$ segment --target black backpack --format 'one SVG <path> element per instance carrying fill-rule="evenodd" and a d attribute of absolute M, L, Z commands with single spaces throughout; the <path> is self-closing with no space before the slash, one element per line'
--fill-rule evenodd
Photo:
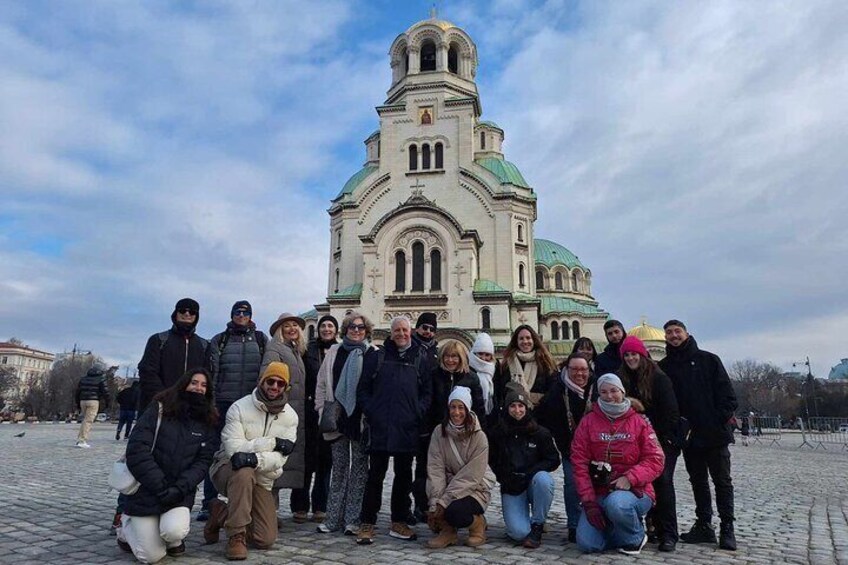
<path fill-rule="evenodd" d="M 256 342 L 259 347 L 260 357 L 263 357 L 265 349 L 267 342 L 267 336 L 263 332 L 259 331 L 254 331 L 255 338 Z M 219 341 L 218 346 L 218 353 L 219 357 L 223 352 L 229 340 L 230 334 L 229 332 L 224 332 L 223 338 Z"/>

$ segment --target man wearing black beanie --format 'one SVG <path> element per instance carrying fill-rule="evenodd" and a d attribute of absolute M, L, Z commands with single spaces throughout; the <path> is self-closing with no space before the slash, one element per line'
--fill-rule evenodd
<path fill-rule="evenodd" d="M 414 513 L 408 522 L 413 523 L 426 520 L 425 514 L 429 507 L 426 491 L 427 469 L 427 457 L 432 430 L 426 418 L 422 420 L 422 427 L 420 431 L 418 451 L 415 460 L 415 473 L 412 490 L 415 504 Z M 426 382 L 432 386 L 432 380 L 430 376 L 438 366 L 438 343 L 434 336 L 437 330 L 437 315 L 433 312 L 423 312 L 418 317 L 412 339 L 418 346 L 421 357 L 423 374 L 427 376 Z"/>

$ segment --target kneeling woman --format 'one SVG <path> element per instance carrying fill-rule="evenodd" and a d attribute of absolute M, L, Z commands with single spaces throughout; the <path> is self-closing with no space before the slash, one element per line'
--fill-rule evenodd
<path fill-rule="evenodd" d="M 512 390 L 506 395 L 505 402 L 506 412 L 492 433 L 492 467 L 501 486 L 503 516 L 508 537 L 528 548 L 536 548 L 540 545 L 545 522 L 554 497 L 554 480 L 550 473 L 559 467 L 560 457 L 550 433 L 546 428 L 538 425 L 528 411 L 529 400 L 523 391 Z"/>
<path fill-rule="evenodd" d="M 491 490 L 495 482 L 495 476 L 488 467 L 489 449 L 487 437 L 483 432 L 477 416 L 471 409 L 472 401 L 471 389 L 458 385 L 452 390 L 447 403 L 449 412 L 447 418 L 433 431 L 429 445 L 427 471 L 427 494 L 429 502 L 428 522 L 431 529 L 439 535 L 426 544 L 431 548 L 442 548 L 458 543 L 457 529 L 469 527 L 469 535 L 466 545 L 474 547 L 484 544 L 486 540 L 486 522 L 483 514 L 490 500 Z"/>
<path fill-rule="evenodd" d="M 581 420 L 571 444 L 571 461 L 578 493 L 583 509 L 577 528 L 577 545 L 583 552 L 598 552 L 615 548 L 626 554 L 637 555 L 648 540 L 641 520 L 651 508 L 655 499 L 652 483 L 663 471 L 664 455 L 653 429 L 648 421 L 632 409 L 619 377 L 610 373 L 600 376 L 597 382 L 599 397 L 591 412 Z"/>
<path fill-rule="evenodd" d="M 132 552 L 138 560 L 144 563 L 156 563 L 168 555 L 179 555 L 185 552 L 184 538 L 188 535 L 190 524 L 190 509 L 194 502 L 197 486 L 203 479 L 211 463 L 214 452 L 215 427 L 218 416 L 213 404 L 212 384 L 208 371 L 199 368 L 187 371 L 173 386 L 158 394 L 138 422 L 128 442 L 126 453 L 126 466 L 140 484 L 138 491 L 127 498 L 122 519 L 122 527 L 118 542 L 122 549 Z"/>

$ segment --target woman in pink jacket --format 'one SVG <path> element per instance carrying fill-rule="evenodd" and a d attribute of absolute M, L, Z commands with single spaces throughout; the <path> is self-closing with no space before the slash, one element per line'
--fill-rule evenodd
<path fill-rule="evenodd" d="M 641 520 L 653 505 L 655 497 L 652 482 L 663 472 L 664 454 L 649 421 L 634 411 L 618 376 L 608 373 L 600 377 L 597 382 L 599 397 L 591 412 L 583 417 L 575 433 L 571 446 L 571 460 L 578 493 L 583 508 L 577 529 L 577 543 L 582 552 L 597 552 L 617 548 L 624 554 L 637 555 L 648 540 Z"/>

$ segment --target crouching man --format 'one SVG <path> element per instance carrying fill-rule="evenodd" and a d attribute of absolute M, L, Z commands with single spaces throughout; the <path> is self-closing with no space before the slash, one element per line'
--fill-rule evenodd
<path fill-rule="evenodd" d="M 248 542 L 258 549 L 268 549 L 275 543 L 278 534 L 275 501 L 271 491 L 275 480 L 281 476 L 288 455 L 292 452 L 297 433 L 298 416 L 287 403 L 290 379 L 288 365 L 273 361 L 265 370 L 252 393 L 236 401 L 228 410 L 222 434 L 222 445 L 210 472 L 214 484 L 220 494 L 228 499 L 227 505 L 217 499 L 210 502 L 210 517 L 204 529 L 206 543 L 217 543 L 221 526 L 226 528 L 228 539 L 226 555 L 229 560 L 246 560 Z"/>

